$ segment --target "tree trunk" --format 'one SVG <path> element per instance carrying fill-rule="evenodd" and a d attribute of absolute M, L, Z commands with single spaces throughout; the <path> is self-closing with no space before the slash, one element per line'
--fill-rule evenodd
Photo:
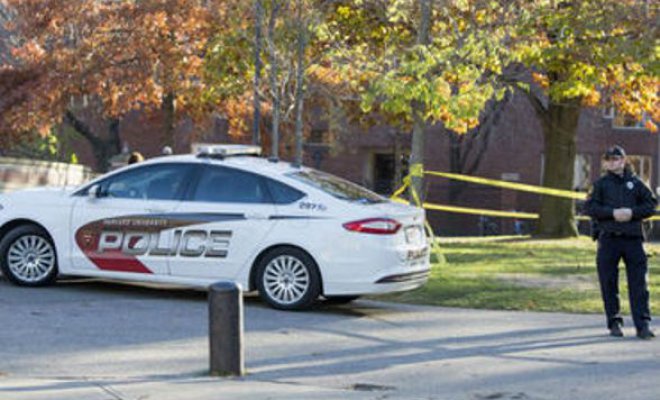
<path fill-rule="evenodd" d="M 279 134 L 280 112 L 280 95 L 278 81 L 278 67 L 275 40 L 275 27 L 277 14 L 281 6 L 278 0 L 271 0 L 271 13 L 269 21 L 268 30 L 269 62 L 270 61 L 270 88 L 273 101 L 272 106 L 273 110 L 272 121 L 272 129 L 271 133 L 272 137 L 271 150 L 271 157 L 278 158 L 279 156 Z"/>
<path fill-rule="evenodd" d="M 424 129 L 425 127 L 425 121 L 423 117 L 424 109 L 423 104 L 416 102 L 413 106 L 413 127 L 411 151 L 410 165 L 411 179 L 411 190 L 417 195 L 417 199 L 411 192 L 410 200 L 410 204 L 417 205 L 417 200 L 423 204 L 425 198 L 423 190 L 423 173 L 422 175 L 424 157 L 425 143 Z"/>
<path fill-rule="evenodd" d="M 543 186 L 548 187 L 569 190 L 573 190 L 574 170 L 576 151 L 576 138 L 578 122 L 581 110 L 579 99 L 569 99 L 560 104 L 550 100 L 543 123 L 544 143 L 544 153 Z M 553 238 L 574 237 L 578 235 L 574 215 L 574 200 L 552 196 L 542 196 L 541 201 L 540 217 L 536 232 L 536 236 Z"/>
<path fill-rule="evenodd" d="M 412 107 L 413 119 L 413 125 L 410 166 L 412 190 L 416 193 L 419 198 L 418 200 L 423 203 L 424 199 L 423 186 L 423 165 L 425 145 L 424 129 L 426 124 L 425 116 L 425 105 L 418 101 L 413 101 Z M 419 0 L 420 12 L 420 21 L 418 29 L 418 35 L 416 41 L 418 45 L 429 45 L 429 38 L 432 0 Z M 415 199 L 411 195 L 410 203 L 415 204 Z"/>
<path fill-rule="evenodd" d="M 393 146 L 394 162 L 394 175 L 392 185 L 392 191 L 395 191 L 401 187 L 403 179 L 403 158 L 401 131 L 400 133 L 398 129 L 394 134 L 393 140 L 394 142 Z"/>
<path fill-rule="evenodd" d="M 109 136 L 106 142 L 106 146 L 110 154 L 109 157 L 120 153 L 122 149 L 121 142 L 119 127 L 120 121 L 118 118 L 112 118 L 109 123 Z"/>
<path fill-rule="evenodd" d="M 253 121 L 252 144 L 259 145 L 261 144 L 260 130 L 261 110 L 261 102 L 259 92 L 259 88 L 261 84 L 261 76 L 262 62 L 261 58 L 262 42 L 262 33 L 263 13 L 264 13 L 262 0 L 256 0 L 255 5 L 255 66 L 253 108 L 254 108 Z"/>
<path fill-rule="evenodd" d="M 96 161 L 96 169 L 100 172 L 107 172 L 110 167 L 110 158 L 115 155 L 120 153 L 121 147 L 119 133 L 119 119 L 114 119 L 110 120 L 109 127 L 109 136 L 105 141 L 94 133 L 88 125 L 79 119 L 70 111 L 66 111 L 64 117 L 64 121 L 89 142 Z"/>
<path fill-rule="evenodd" d="M 162 100 L 162 110 L 164 114 L 164 134 L 165 134 L 163 146 L 169 146 L 174 150 L 175 144 L 175 139 L 174 135 L 175 127 L 175 116 L 174 93 L 169 92 L 165 95 Z"/>
<path fill-rule="evenodd" d="M 304 54 L 306 46 L 307 32 L 307 26 L 302 16 L 303 1 L 299 0 L 297 2 L 298 39 L 297 44 L 297 63 L 296 80 L 295 103 L 296 114 L 295 119 L 295 153 L 294 164 L 300 166 L 303 160 L 303 133 L 304 79 L 304 73 L 305 67 Z"/>
<path fill-rule="evenodd" d="M 463 170 L 463 163 L 461 151 L 465 137 L 465 135 L 458 134 L 454 132 L 447 132 L 449 137 L 450 144 L 449 149 L 449 172 L 459 174 L 466 173 Z M 456 205 L 460 194 L 464 189 L 465 185 L 463 182 L 451 179 L 448 182 L 448 196 L 450 204 Z"/>

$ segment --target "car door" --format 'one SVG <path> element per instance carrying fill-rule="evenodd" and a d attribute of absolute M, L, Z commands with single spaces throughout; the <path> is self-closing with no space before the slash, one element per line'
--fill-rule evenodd
<path fill-rule="evenodd" d="M 179 238 L 180 250 L 175 257 L 171 259 L 171 275 L 186 277 L 222 279 L 233 279 L 242 268 L 254 257 L 265 237 L 271 232 L 277 221 L 273 216 L 276 208 L 271 203 L 269 194 L 261 176 L 249 172 L 217 165 L 205 165 L 186 199 L 178 210 L 183 215 L 190 219 L 196 219 L 198 223 L 181 232 Z"/>
<path fill-rule="evenodd" d="M 113 175 L 82 191 L 72 210 L 71 222 L 73 239 L 71 252 L 73 268 L 77 270 L 98 270 L 115 273 L 169 274 L 168 257 L 173 256 L 172 243 L 175 229 L 188 223 L 173 215 L 175 209 L 179 206 L 193 170 L 193 165 L 184 163 L 159 163 L 141 166 Z M 96 191 L 97 195 L 89 195 L 90 191 Z"/>

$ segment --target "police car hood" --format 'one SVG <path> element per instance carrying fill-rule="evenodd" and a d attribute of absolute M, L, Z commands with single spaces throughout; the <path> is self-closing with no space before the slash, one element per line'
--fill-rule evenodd
<path fill-rule="evenodd" d="M 11 203 L 16 205 L 29 207 L 38 204 L 48 203 L 52 204 L 54 201 L 58 201 L 66 199 L 70 196 L 74 189 L 70 187 L 35 187 L 2 194 L 0 198 L 7 203 Z"/>

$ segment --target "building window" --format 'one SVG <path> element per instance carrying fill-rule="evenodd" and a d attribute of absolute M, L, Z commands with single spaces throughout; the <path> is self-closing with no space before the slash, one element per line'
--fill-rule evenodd
<path fill-rule="evenodd" d="M 573 190 L 580 191 L 587 191 L 591 184 L 591 156 L 586 154 L 576 154 L 574 164 Z M 545 155 L 541 155 L 541 161 L 540 178 L 539 182 L 542 183 L 543 179 L 545 164 Z"/>
<path fill-rule="evenodd" d="M 645 112 L 641 119 L 638 119 L 632 116 L 614 111 L 614 115 L 612 121 L 612 125 L 614 128 L 637 129 L 646 129 L 646 124 L 651 118 Z"/>
<path fill-rule="evenodd" d="M 576 157 L 574 167 L 574 181 L 573 186 L 574 190 L 581 191 L 587 191 L 591 184 L 591 156 L 584 154 L 576 154 Z"/>
<path fill-rule="evenodd" d="M 375 154 L 374 165 L 374 186 L 373 188 L 376 193 L 388 195 L 393 192 L 395 170 L 394 155 L 392 154 Z"/>
<path fill-rule="evenodd" d="M 615 108 L 610 106 L 611 107 L 606 107 L 602 109 L 603 117 L 607 119 L 613 119 L 615 116 Z"/>
<path fill-rule="evenodd" d="M 401 181 L 408 173 L 408 161 L 407 156 L 403 155 L 399 161 L 399 176 L 397 176 L 397 168 L 395 155 L 391 153 L 377 153 L 373 155 L 373 190 L 377 193 L 384 195 L 391 195 L 401 185 Z"/>
<path fill-rule="evenodd" d="M 629 163 L 633 170 L 639 177 L 643 182 L 650 186 L 651 179 L 652 175 L 652 159 L 650 156 L 628 155 L 627 158 Z"/>
<path fill-rule="evenodd" d="M 326 129 L 321 129 L 315 128 L 311 130 L 309 138 L 307 142 L 310 143 L 317 144 L 321 144 L 325 143 Z"/>

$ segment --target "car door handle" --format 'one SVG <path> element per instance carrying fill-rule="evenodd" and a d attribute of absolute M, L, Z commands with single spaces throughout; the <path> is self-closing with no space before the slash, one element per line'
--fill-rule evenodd
<path fill-rule="evenodd" d="M 148 208 L 147 211 L 152 214 L 161 214 L 166 212 L 166 210 L 165 209 L 155 208 Z"/>
<path fill-rule="evenodd" d="M 248 219 L 260 220 L 264 220 L 268 218 L 265 214 L 259 213 L 246 213 L 245 216 Z"/>

